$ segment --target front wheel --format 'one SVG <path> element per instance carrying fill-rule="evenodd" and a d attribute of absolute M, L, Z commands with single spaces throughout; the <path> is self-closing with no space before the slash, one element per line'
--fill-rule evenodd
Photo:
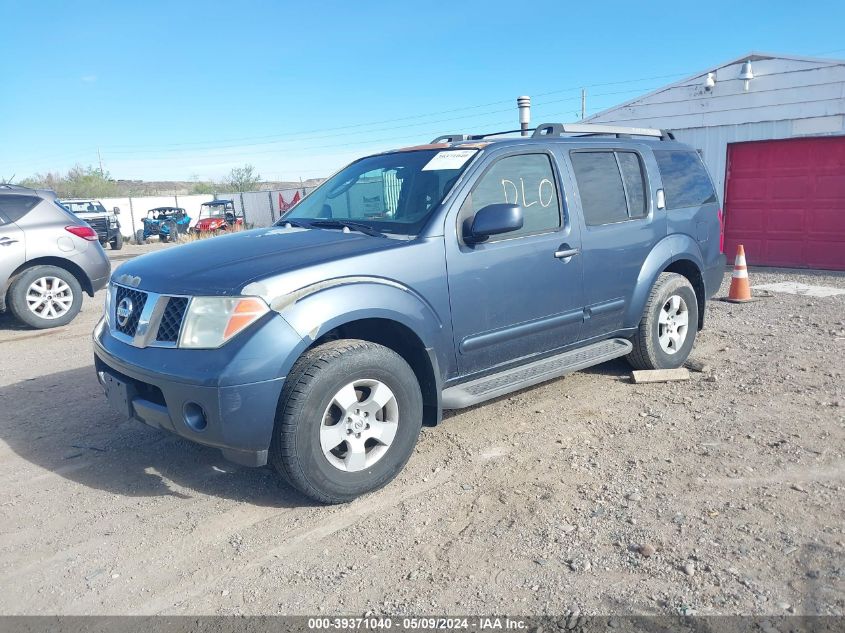
<path fill-rule="evenodd" d="M 145 243 L 146 241 L 144 233 L 144 231 L 140 229 L 136 231 L 135 238 L 135 242 L 140 245 Z"/>
<path fill-rule="evenodd" d="M 651 291 L 637 332 L 631 340 L 633 349 L 626 358 L 635 369 L 668 369 L 681 367 L 688 357 L 693 347 L 697 331 L 698 321 L 698 306 L 695 292 L 690 283 L 684 276 L 674 273 L 662 273 Z"/>
<path fill-rule="evenodd" d="M 422 423 L 422 396 L 415 374 L 405 360 L 389 348 L 366 341 L 349 339 L 329 342 L 306 352 L 297 362 L 286 380 L 277 415 L 270 459 L 277 471 L 302 493 L 322 503 L 342 503 L 383 487 L 400 472 L 412 454 Z"/>
<path fill-rule="evenodd" d="M 123 246 L 123 236 L 119 231 L 114 238 L 110 242 L 112 250 L 121 250 Z"/>

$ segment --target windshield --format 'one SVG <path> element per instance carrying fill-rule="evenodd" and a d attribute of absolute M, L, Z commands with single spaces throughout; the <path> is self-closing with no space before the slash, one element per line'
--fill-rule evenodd
<path fill-rule="evenodd" d="M 477 150 L 434 150 L 405 151 L 372 156 L 353 163 L 328 180 L 282 217 L 280 223 L 297 219 L 350 221 L 371 226 L 379 231 L 411 235 L 419 233 L 431 214 L 452 187 Z"/>
<path fill-rule="evenodd" d="M 203 203 L 200 208 L 199 219 L 212 218 L 223 218 L 227 213 L 232 214 L 234 213 L 234 208 L 231 203 L 225 204 L 213 204 Z"/>
<path fill-rule="evenodd" d="M 61 204 L 74 213 L 106 213 L 106 210 L 102 204 L 92 201 L 83 201 L 79 202 L 65 201 Z"/>

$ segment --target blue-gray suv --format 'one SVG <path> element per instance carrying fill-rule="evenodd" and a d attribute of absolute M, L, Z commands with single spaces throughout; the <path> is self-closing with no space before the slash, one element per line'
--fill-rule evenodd
<path fill-rule="evenodd" d="M 334 175 L 272 226 L 175 247 L 129 261 L 112 274 L 104 317 L 94 331 L 95 368 L 111 404 L 123 414 L 205 445 L 218 447 L 229 460 L 256 467 L 269 463 L 296 488 L 322 503 L 344 502 L 388 484 L 411 457 L 422 423 L 438 424 L 443 410 L 465 407 L 624 355 L 635 368 L 674 368 L 683 365 L 704 322 L 706 301 L 719 289 L 724 271 L 718 198 L 699 155 L 663 130 L 549 124 L 538 127 L 531 137 L 451 135 L 423 145 L 361 158 Z"/>

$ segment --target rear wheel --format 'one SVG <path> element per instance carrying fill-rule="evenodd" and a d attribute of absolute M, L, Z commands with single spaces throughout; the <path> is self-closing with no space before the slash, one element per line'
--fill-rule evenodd
<path fill-rule="evenodd" d="M 65 325 L 74 319 L 81 309 L 82 299 L 82 289 L 77 279 L 68 271 L 59 267 L 42 265 L 33 267 L 20 274 L 10 285 L 8 299 L 9 308 L 17 319 L 33 328 L 44 329 Z"/>
<path fill-rule="evenodd" d="M 323 503 L 342 503 L 383 487 L 401 471 L 414 449 L 422 424 L 422 396 L 413 370 L 398 354 L 383 346 L 360 340 L 339 340 L 321 345 L 305 353 L 288 375 L 278 410 L 271 453 L 271 463 L 291 484 L 307 496 Z"/>
<path fill-rule="evenodd" d="M 693 348 L 698 326 L 698 306 L 695 292 L 690 283 L 684 276 L 674 273 L 662 273 L 652 289 L 637 332 L 631 340 L 633 349 L 626 358 L 635 369 L 664 369 L 677 368 L 683 365 Z"/>

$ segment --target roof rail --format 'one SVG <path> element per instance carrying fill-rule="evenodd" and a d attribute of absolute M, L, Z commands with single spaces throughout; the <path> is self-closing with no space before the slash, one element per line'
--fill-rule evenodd
<path fill-rule="evenodd" d="M 531 137 L 559 136 L 563 134 L 598 135 L 613 135 L 617 137 L 632 136 L 642 136 L 658 138 L 662 140 L 673 140 L 674 136 L 670 131 L 658 129 L 649 128 L 594 124 L 574 124 L 546 123 L 537 126 Z"/>
<path fill-rule="evenodd" d="M 523 131 L 520 129 L 513 129 L 480 134 L 449 134 L 440 136 L 434 139 L 430 144 L 443 143 L 443 142 L 447 143 L 471 140 L 479 140 L 493 136 L 515 133 Z"/>
<path fill-rule="evenodd" d="M 446 134 L 435 138 L 430 144 L 444 143 L 448 143 L 469 140 L 473 138 L 469 135 L 463 134 Z"/>

